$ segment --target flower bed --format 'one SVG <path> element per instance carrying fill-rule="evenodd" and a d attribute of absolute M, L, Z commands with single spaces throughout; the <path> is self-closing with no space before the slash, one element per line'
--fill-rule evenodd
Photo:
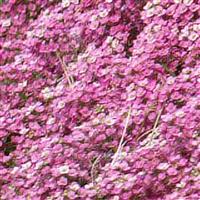
<path fill-rule="evenodd" d="M 10 0 L 1 2 L 0 9 L 0 200 L 63 200 L 67 199 L 100 200 L 183 200 L 198 200 L 200 195 L 200 122 L 200 0 L 194 0 L 79 0 L 29 0 Z"/>

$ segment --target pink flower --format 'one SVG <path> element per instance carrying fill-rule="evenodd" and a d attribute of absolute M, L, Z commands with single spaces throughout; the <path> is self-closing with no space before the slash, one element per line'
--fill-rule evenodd
<path fill-rule="evenodd" d="M 59 182 L 57 182 L 59 186 L 64 186 L 68 184 L 68 182 L 67 178 L 63 177 L 62 177 L 57 181 Z"/>
<path fill-rule="evenodd" d="M 167 172 L 169 176 L 173 176 L 177 175 L 178 172 L 177 171 L 175 168 L 170 167 L 167 171 Z"/>

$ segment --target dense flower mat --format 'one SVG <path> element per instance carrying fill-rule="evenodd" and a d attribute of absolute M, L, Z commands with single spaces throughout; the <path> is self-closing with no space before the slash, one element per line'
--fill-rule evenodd
<path fill-rule="evenodd" d="M 1 0 L 0 7 L 0 200 L 66 200 L 70 199 L 81 200 L 199 200 L 200 196 L 200 11 L 200 0 L 58 0 Z"/>

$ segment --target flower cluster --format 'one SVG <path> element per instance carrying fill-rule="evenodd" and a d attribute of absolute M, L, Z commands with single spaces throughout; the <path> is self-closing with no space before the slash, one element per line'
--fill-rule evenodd
<path fill-rule="evenodd" d="M 72 199 L 95 200 L 148 200 L 152 199 L 161 200 L 183 199 L 188 200 L 198 200 L 200 195 L 200 150 L 200 0 L 63 0 L 6 0 L 0 3 L 0 200 L 57 200 Z"/>

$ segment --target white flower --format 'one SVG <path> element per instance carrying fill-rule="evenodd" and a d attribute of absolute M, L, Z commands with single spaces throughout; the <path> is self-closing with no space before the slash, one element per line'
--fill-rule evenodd
<path fill-rule="evenodd" d="M 56 91 L 57 91 L 61 92 L 64 88 L 64 86 L 63 82 L 60 82 L 56 87 Z"/>
<path fill-rule="evenodd" d="M 101 75 L 105 75 L 109 73 L 110 71 L 110 69 L 106 68 L 101 70 Z M 99 86 L 98 84 L 97 87 Z"/>
<path fill-rule="evenodd" d="M 26 170 L 30 168 L 32 164 L 31 163 L 30 161 L 24 164 L 22 164 L 22 170 Z"/>
<path fill-rule="evenodd" d="M 42 161 L 38 162 L 37 161 L 35 168 L 37 170 L 41 168 L 44 164 L 44 162 Z"/>
<path fill-rule="evenodd" d="M 162 170 L 167 170 L 169 166 L 169 164 L 167 163 L 160 163 L 157 167 L 157 169 Z"/>
<path fill-rule="evenodd" d="M 113 38 L 112 36 L 108 36 L 105 42 L 108 44 L 110 44 L 112 42 Z"/>
<path fill-rule="evenodd" d="M 175 27 L 171 29 L 171 32 L 174 34 L 178 34 L 179 33 L 179 29 L 176 27 Z"/>
<path fill-rule="evenodd" d="M 9 18 L 10 19 L 3 20 L 2 25 L 2 27 L 7 27 L 11 26 L 11 19 Z"/>
<path fill-rule="evenodd" d="M 79 4 L 79 0 L 71 0 L 71 3 L 76 4 L 76 5 Z"/>
<path fill-rule="evenodd" d="M 122 153 L 121 151 L 121 155 L 123 158 L 127 156 L 128 155 L 127 152 L 123 151 Z"/>
<path fill-rule="evenodd" d="M 18 68 L 20 70 L 25 71 L 28 67 L 29 66 L 25 64 L 21 64 Z"/>
<path fill-rule="evenodd" d="M 29 153 L 31 153 L 37 150 L 38 150 L 38 146 L 34 146 L 36 145 L 32 146 L 30 150 L 29 149 Z"/>
<path fill-rule="evenodd" d="M 160 0 L 153 0 L 153 4 L 156 5 L 160 3 L 162 1 Z"/>
<path fill-rule="evenodd" d="M 23 82 L 18 84 L 19 87 L 22 88 L 26 87 L 27 85 L 27 81 L 25 81 Z"/>
<path fill-rule="evenodd" d="M 35 36 L 39 37 L 40 38 L 44 36 L 45 31 L 41 26 L 41 28 L 36 30 L 35 32 Z"/>
<path fill-rule="evenodd" d="M 90 189 L 94 187 L 94 184 L 92 183 L 90 183 L 84 186 L 85 189 Z"/>
<path fill-rule="evenodd" d="M 63 166 L 59 167 L 59 173 L 62 174 L 67 174 L 69 171 L 69 167 L 65 165 L 66 166 Z"/>
<path fill-rule="evenodd" d="M 142 176 L 146 174 L 146 172 L 144 171 L 139 172 L 137 175 Z"/>
<path fill-rule="evenodd" d="M 195 69 L 194 74 L 194 75 L 199 77 L 200 73 L 200 67 L 199 69 Z"/>
<path fill-rule="evenodd" d="M 80 187 L 79 184 L 78 184 L 75 182 L 73 183 L 69 186 L 71 190 L 77 191 Z"/>
<path fill-rule="evenodd" d="M 49 196 L 48 195 L 47 200 L 53 200 L 54 198 L 55 197 Z"/>
<path fill-rule="evenodd" d="M 115 38 L 112 42 L 111 45 L 111 47 L 115 49 L 115 47 L 116 49 L 119 44 L 119 40 Z"/>
<path fill-rule="evenodd" d="M 4 117 L 0 117 L 0 123 L 4 122 L 6 118 Z"/>
<path fill-rule="evenodd" d="M 55 144 L 59 142 L 59 138 L 57 137 L 53 137 L 55 138 L 52 138 L 50 142 L 51 144 Z"/>
<path fill-rule="evenodd" d="M 104 2 L 108 3 L 112 3 L 114 1 L 112 0 L 107 0 Z"/>
<path fill-rule="evenodd" d="M 21 64 L 23 61 L 23 57 L 18 55 L 16 56 L 15 57 L 15 64 Z"/>
<path fill-rule="evenodd" d="M 116 120 L 114 117 L 108 116 L 105 118 L 105 124 L 110 126 L 114 124 L 115 124 Z"/>
<path fill-rule="evenodd" d="M 63 18 L 63 14 L 59 13 L 56 15 L 56 19 L 58 20 L 62 20 Z"/>
<path fill-rule="evenodd" d="M 52 117 L 48 119 L 47 124 L 47 125 L 51 125 L 55 123 L 55 118 Z"/>
<path fill-rule="evenodd" d="M 185 182 L 181 182 L 175 185 L 177 186 L 175 187 L 180 188 L 184 188 L 186 184 Z"/>
<path fill-rule="evenodd" d="M 100 177 L 98 177 L 95 179 L 97 183 L 101 182 L 102 181 L 102 177 L 98 176 Z"/>
<path fill-rule="evenodd" d="M 190 33 L 189 28 L 187 25 L 186 27 L 184 27 L 181 31 L 180 35 L 183 37 L 188 37 Z"/>
<path fill-rule="evenodd" d="M 161 27 L 161 25 L 154 25 L 152 28 L 154 32 L 156 32 L 160 31 Z"/>
<path fill-rule="evenodd" d="M 153 4 L 152 4 L 149 0 L 145 6 L 144 5 L 144 10 L 147 10 L 151 8 Z"/>
<path fill-rule="evenodd" d="M 182 3 L 182 0 L 174 0 L 175 3 Z"/>
<path fill-rule="evenodd" d="M 42 92 L 44 99 L 49 99 L 53 97 L 54 95 L 52 90 L 50 89 L 52 88 L 47 87 L 43 89 Z"/>
<path fill-rule="evenodd" d="M 146 16 L 149 17 L 153 16 L 154 14 L 155 8 L 153 7 L 149 9 L 146 11 Z"/>
<path fill-rule="evenodd" d="M 91 64 L 91 63 L 95 63 L 96 59 L 94 56 L 90 56 L 87 58 L 87 62 Z"/>
<path fill-rule="evenodd" d="M 96 30 L 98 28 L 99 24 L 99 22 L 97 21 L 95 21 L 91 23 L 90 26 L 91 31 L 92 30 Z"/>
<path fill-rule="evenodd" d="M 187 81 L 190 77 L 190 75 L 188 74 L 184 74 L 182 75 L 183 79 L 183 80 Z"/>
<path fill-rule="evenodd" d="M 19 169 L 19 167 L 14 167 L 12 171 L 11 170 L 11 174 L 15 174 Z"/>
<path fill-rule="evenodd" d="M 148 79 L 146 77 L 145 79 L 138 82 L 138 85 L 143 87 L 147 85 L 148 83 Z"/>
<path fill-rule="evenodd" d="M 60 101 L 60 103 L 59 101 L 57 106 L 60 110 L 61 109 L 65 107 L 65 102 L 64 101 Z"/>
<path fill-rule="evenodd" d="M 173 84 L 175 82 L 175 78 L 173 77 L 168 77 L 166 83 L 169 85 Z"/>
<path fill-rule="evenodd" d="M 122 188 L 124 184 L 123 182 L 120 182 L 116 184 L 115 187 L 118 188 Z"/>
<path fill-rule="evenodd" d="M 191 69 L 189 68 L 184 68 L 182 71 L 183 74 L 187 74 L 191 73 Z"/>
<path fill-rule="evenodd" d="M 42 92 L 43 94 L 47 93 L 51 91 L 49 87 L 47 87 L 43 89 Z"/>
<path fill-rule="evenodd" d="M 159 142 L 159 145 L 162 147 L 166 145 L 167 141 L 165 140 L 163 140 Z"/>
<path fill-rule="evenodd" d="M 128 94 L 128 99 L 126 100 L 130 101 L 136 99 L 136 91 L 132 91 L 132 92 Z"/>
<path fill-rule="evenodd" d="M 22 129 L 21 129 L 19 133 L 22 135 L 26 134 L 29 130 L 28 128 L 24 128 Z"/>
<path fill-rule="evenodd" d="M 183 111 L 179 110 L 180 111 L 176 111 L 175 115 L 176 117 L 180 117 L 181 118 L 185 116 L 185 113 Z"/>
<path fill-rule="evenodd" d="M 196 31 L 200 31 L 200 24 L 194 24 L 193 26 L 193 30 Z"/>
<path fill-rule="evenodd" d="M 30 114 L 35 108 L 36 107 L 32 105 L 28 107 L 25 113 L 26 116 Z"/>
<path fill-rule="evenodd" d="M 137 179 L 134 175 L 133 177 L 129 177 L 128 181 L 134 183 Z"/>
<path fill-rule="evenodd" d="M 148 43 L 154 43 L 155 42 L 155 38 L 154 34 L 149 34 L 148 33 L 147 38 Z"/>
<path fill-rule="evenodd" d="M 92 15 L 91 17 L 91 21 L 96 21 L 98 18 L 98 16 L 96 15 Z"/>
<path fill-rule="evenodd" d="M 78 131 L 78 135 L 75 131 L 72 136 L 76 141 L 81 141 L 85 139 L 85 135 L 82 133 Z"/>
<path fill-rule="evenodd" d="M 101 123 L 101 120 L 97 118 L 95 118 L 96 119 L 93 119 L 92 123 L 94 124 L 92 125 L 97 125 Z"/>
<path fill-rule="evenodd" d="M 69 7 L 69 6 L 71 2 L 70 0 L 62 0 L 62 3 L 61 4 L 63 8 Z"/>
<path fill-rule="evenodd" d="M 127 92 L 130 92 L 135 88 L 135 84 L 133 83 L 131 83 L 126 89 Z"/>
<path fill-rule="evenodd" d="M 183 0 L 183 2 L 186 6 L 190 6 L 193 2 L 193 0 Z"/>
<path fill-rule="evenodd" d="M 192 32 L 190 33 L 188 38 L 192 41 L 195 41 L 199 36 L 200 35 L 195 32 Z"/>
<path fill-rule="evenodd" d="M 99 15 L 101 18 L 106 17 L 108 14 L 108 10 L 104 10 L 100 12 Z"/>
<path fill-rule="evenodd" d="M 34 173 L 28 173 L 26 177 L 28 178 L 26 179 L 31 179 L 34 175 Z"/>
<path fill-rule="evenodd" d="M 42 159 L 43 158 L 48 156 L 49 155 L 49 151 L 43 151 L 41 154 Z"/>
<path fill-rule="evenodd" d="M 173 118 L 173 116 L 169 114 L 164 114 L 166 115 L 162 115 L 161 118 L 164 122 L 168 122 L 172 120 Z"/>
<path fill-rule="evenodd" d="M 11 46 L 11 41 L 8 41 L 4 43 L 2 47 L 5 48 L 9 48 L 10 44 Z"/>

